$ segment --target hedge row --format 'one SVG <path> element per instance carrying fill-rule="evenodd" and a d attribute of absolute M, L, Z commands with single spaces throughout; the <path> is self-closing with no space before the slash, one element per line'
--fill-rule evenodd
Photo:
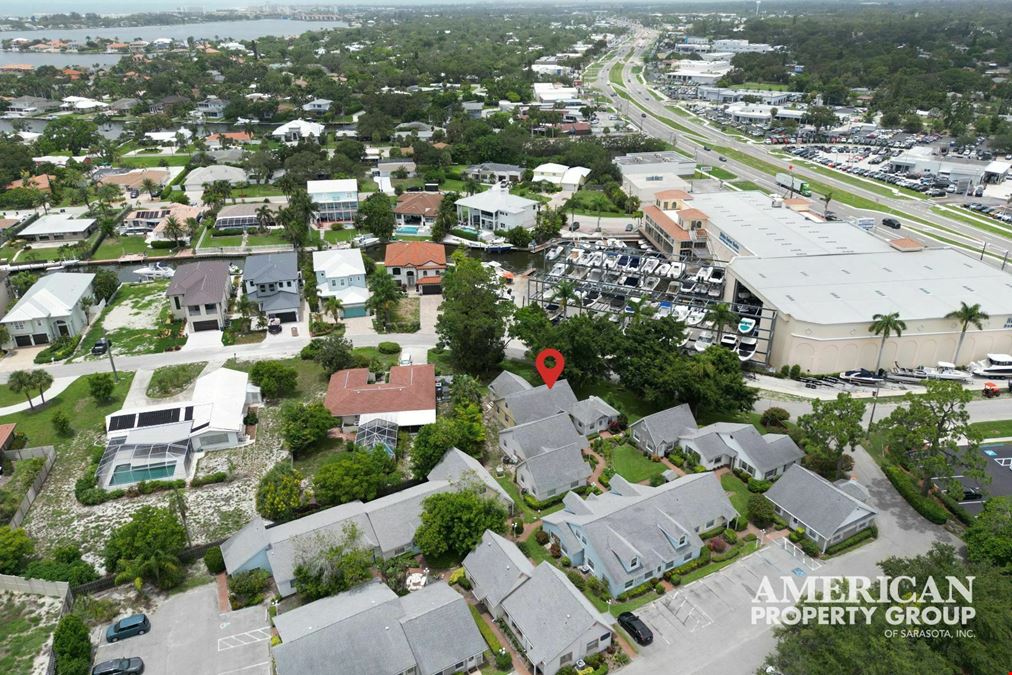
<path fill-rule="evenodd" d="M 618 595 L 616 599 L 620 602 L 624 602 L 637 597 L 653 592 L 656 582 L 655 580 L 649 580 Z"/>
<path fill-rule="evenodd" d="M 479 631 L 484 639 L 487 645 L 494 655 L 499 653 L 502 648 L 502 646 L 494 632 L 484 619 L 481 616 L 477 608 L 472 605 L 468 605 Z"/>
<path fill-rule="evenodd" d="M 928 497 L 921 495 L 917 487 L 909 475 L 896 465 L 885 466 L 883 470 L 889 480 L 897 490 L 917 512 L 931 522 L 940 525 L 945 523 L 949 519 L 945 509 Z"/>
<path fill-rule="evenodd" d="M 65 359 L 72 355 L 81 340 L 81 335 L 71 337 L 61 337 L 54 341 L 48 347 L 41 351 L 35 356 L 34 361 L 37 364 L 45 364 Z"/>
<path fill-rule="evenodd" d="M 207 475 L 193 478 L 191 482 L 191 487 L 199 487 L 210 484 L 225 482 L 228 478 L 227 472 L 223 471 L 219 471 Z"/>
<path fill-rule="evenodd" d="M 873 539 L 877 538 L 877 528 L 874 526 L 870 526 L 839 542 L 828 547 L 825 552 L 825 556 L 831 556 L 852 548 L 869 539 Z"/>
<path fill-rule="evenodd" d="M 541 501 L 535 499 L 529 493 L 525 493 L 523 497 L 526 505 L 532 509 L 537 510 L 543 510 L 562 502 L 566 494 L 560 495 Z M 591 489 L 590 485 L 585 485 L 570 491 L 577 493 L 582 496 L 587 494 Z"/>
<path fill-rule="evenodd" d="M 938 496 L 946 508 L 963 524 L 969 526 L 974 522 L 973 516 L 966 511 L 958 502 L 945 492 L 939 492 Z"/>
<path fill-rule="evenodd" d="M 681 576 L 690 572 L 709 563 L 711 558 L 711 553 L 709 548 L 705 546 L 701 549 L 700 556 L 664 574 L 668 578 L 674 576 Z"/>
<path fill-rule="evenodd" d="M 699 535 L 701 539 L 705 541 L 712 538 L 717 536 L 723 534 L 725 529 L 726 529 L 725 525 L 719 525 L 709 530 L 705 531 Z"/>

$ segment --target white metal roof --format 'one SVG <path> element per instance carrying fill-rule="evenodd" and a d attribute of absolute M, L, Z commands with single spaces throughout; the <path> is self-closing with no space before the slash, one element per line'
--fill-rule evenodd
<path fill-rule="evenodd" d="M 92 218 L 77 218 L 73 214 L 57 213 L 44 215 L 21 231 L 18 236 L 34 236 L 50 234 L 65 234 L 69 233 L 78 234 L 84 232 L 96 221 Z"/>
<path fill-rule="evenodd" d="M 457 200 L 456 205 L 488 212 L 518 213 L 533 208 L 538 202 L 515 195 L 510 194 L 507 190 L 494 187 L 486 191 Z"/>
<path fill-rule="evenodd" d="M 365 268 L 361 251 L 357 249 L 333 249 L 313 252 L 313 267 L 316 272 L 323 272 L 327 278 L 334 278 L 355 275 L 365 275 Z"/>
<path fill-rule="evenodd" d="M 316 180 L 307 182 L 307 193 L 312 194 L 342 192 L 357 192 L 358 188 L 356 179 L 336 179 L 334 180 Z"/>
<path fill-rule="evenodd" d="M 95 275 L 88 273 L 77 273 L 59 272 L 41 277 L 21 298 L 3 319 L 3 323 L 32 321 L 36 319 L 67 316 L 72 312 L 73 308 L 89 290 Z"/>
<path fill-rule="evenodd" d="M 730 263 L 730 271 L 768 304 L 798 320 L 816 324 L 835 324 L 870 323 L 873 315 L 897 312 L 904 321 L 941 318 L 959 307 L 961 301 L 980 304 L 993 320 L 1012 314 L 1012 276 L 971 257 L 946 247 L 912 252 L 887 251 L 879 253 L 772 258 L 738 257 Z"/>

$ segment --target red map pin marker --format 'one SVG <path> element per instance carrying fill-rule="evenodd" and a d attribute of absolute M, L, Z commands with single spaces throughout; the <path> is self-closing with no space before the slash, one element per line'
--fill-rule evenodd
<path fill-rule="evenodd" d="M 549 348 L 543 350 L 537 355 L 535 364 L 538 372 L 549 389 L 552 388 L 562 372 L 565 364 L 564 358 L 560 352 L 555 349 Z M 546 360 L 550 358 L 554 360 L 554 365 L 550 366 L 546 364 Z"/>

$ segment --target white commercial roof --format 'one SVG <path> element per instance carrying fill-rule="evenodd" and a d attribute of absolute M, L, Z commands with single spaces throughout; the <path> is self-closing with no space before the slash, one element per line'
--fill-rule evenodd
<path fill-rule="evenodd" d="M 322 271 L 328 278 L 334 278 L 355 275 L 365 275 L 364 263 L 360 249 L 332 249 L 330 250 L 313 252 L 313 267 L 316 272 Z"/>
<path fill-rule="evenodd" d="M 76 218 L 72 214 L 52 213 L 41 217 L 20 232 L 18 236 L 33 236 L 53 234 L 79 234 L 85 232 L 96 220 L 92 218 Z"/>
<path fill-rule="evenodd" d="M 768 258 L 738 257 L 730 263 L 730 270 L 746 286 L 765 300 L 765 304 L 804 322 L 827 325 L 838 324 L 869 323 L 873 315 L 896 312 L 910 325 L 911 321 L 941 318 L 960 306 L 960 302 L 977 303 L 993 317 L 1012 315 L 1012 276 L 971 257 L 946 247 L 912 252 L 888 251 L 877 253 Z"/>
<path fill-rule="evenodd" d="M 316 180 L 307 182 L 307 193 L 312 194 L 341 192 L 357 192 L 357 179 L 336 179 L 334 180 Z"/>
<path fill-rule="evenodd" d="M 3 323 L 25 322 L 43 318 L 68 316 L 90 287 L 95 275 L 88 273 L 57 272 L 43 277 L 36 281 L 3 318 Z"/>
<path fill-rule="evenodd" d="M 785 206 L 773 207 L 771 198 L 758 191 L 743 191 L 734 193 L 723 192 L 693 195 L 687 206 L 703 211 L 715 227 L 741 247 L 740 253 L 764 258 L 809 256 L 846 253 L 871 253 L 889 250 L 889 245 L 865 231 L 846 222 L 817 222 Z"/>
<path fill-rule="evenodd" d="M 994 160 L 984 167 L 985 173 L 989 173 L 1003 175 L 1012 170 L 1012 162 Z"/>

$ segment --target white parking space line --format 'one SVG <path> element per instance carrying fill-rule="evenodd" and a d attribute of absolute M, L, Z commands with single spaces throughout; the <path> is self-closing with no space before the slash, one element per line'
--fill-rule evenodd
<path fill-rule="evenodd" d="M 271 633 L 268 628 L 261 628 L 224 637 L 218 639 L 218 652 L 221 652 L 270 639 Z"/>
<path fill-rule="evenodd" d="M 266 673 L 270 673 L 270 661 L 265 661 L 240 668 L 224 671 L 220 671 L 217 675 L 231 675 L 237 673 L 244 673 L 251 670 L 256 669 L 261 672 Z"/>

